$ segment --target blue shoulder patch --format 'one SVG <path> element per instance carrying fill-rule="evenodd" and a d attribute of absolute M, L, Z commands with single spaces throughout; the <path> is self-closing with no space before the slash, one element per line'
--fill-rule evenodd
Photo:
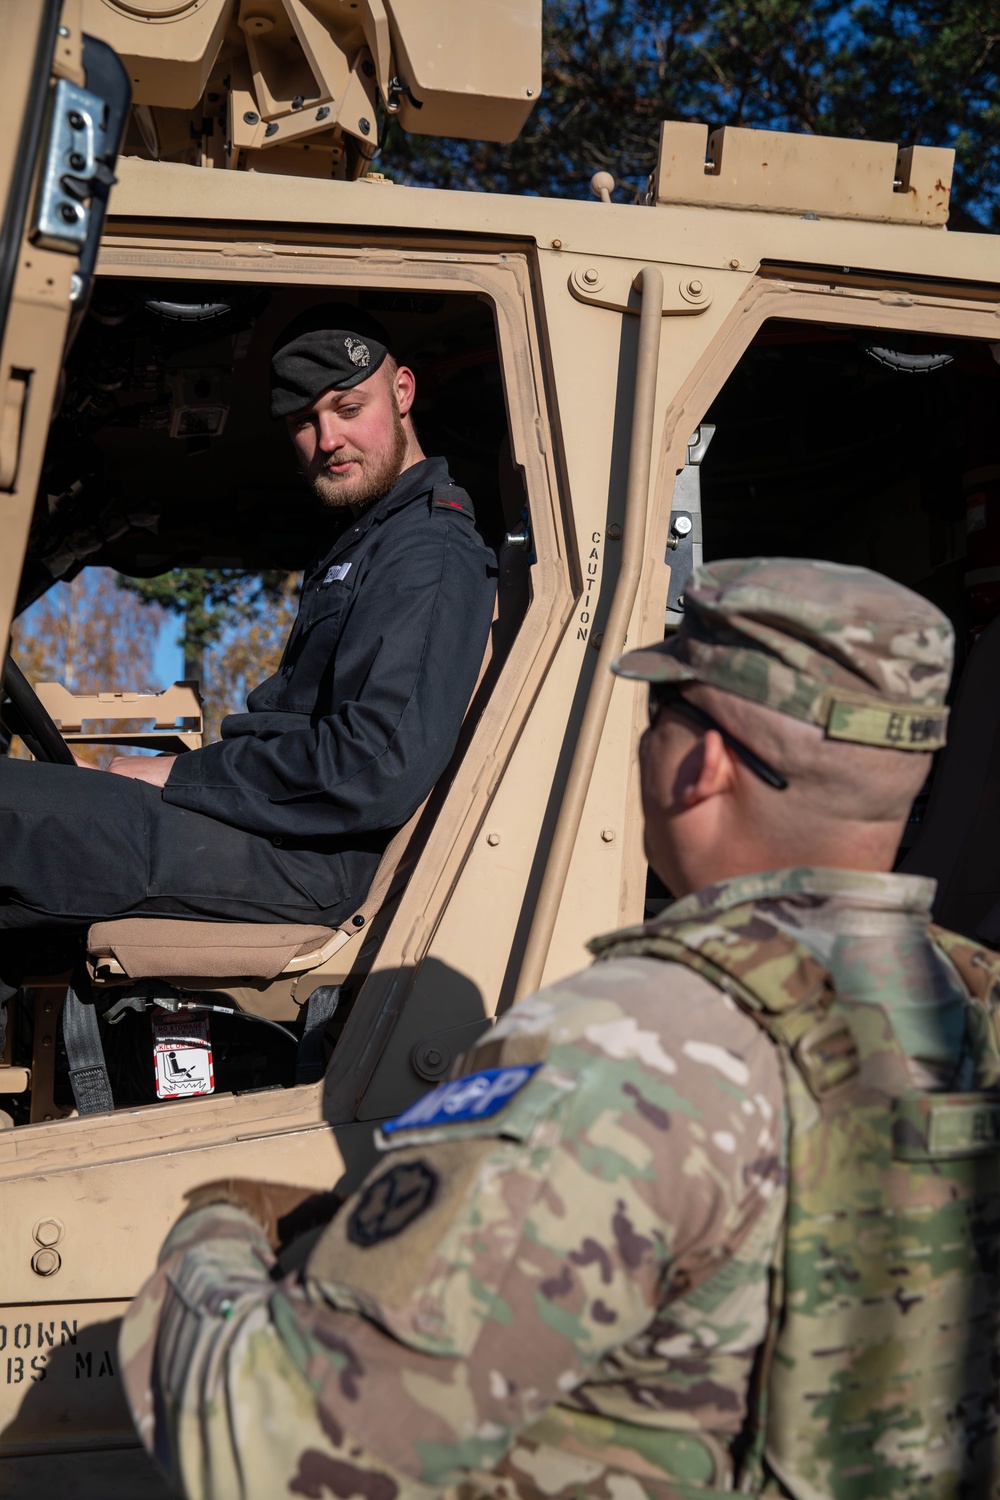
<path fill-rule="evenodd" d="M 407 1130 L 484 1119 L 497 1114 L 528 1081 L 542 1064 L 535 1064 L 483 1070 L 440 1085 L 419 1100 L 397 1118 L 382 1124 L 381 1131 L 384 1136 Z"/>

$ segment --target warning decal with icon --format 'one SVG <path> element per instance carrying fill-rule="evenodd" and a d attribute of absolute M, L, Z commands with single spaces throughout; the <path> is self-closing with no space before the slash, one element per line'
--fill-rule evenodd
<path fill-rule="evenodd" d="M 173 1099 L 208 1094 L 214 1092 L 214 1073 L 208 1021 L 207 1016 L 202 1019 L 181 1020 L 155 1017 L 153 1021 L 153 1047 L 157 1097 L 161 1099 Z"/>

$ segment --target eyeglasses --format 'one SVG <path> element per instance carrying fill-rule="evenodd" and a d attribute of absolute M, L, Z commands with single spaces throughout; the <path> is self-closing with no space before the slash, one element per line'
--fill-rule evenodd
<path fill-rule="evenodd" d="M 649 719 L 651 727 L 662 710 L 669 709 L 703 730 L 715 730 L 726 745 L 751 772 L 768 785 L 777 790 L 786 790 L 789 784 L 786 778 L 770 766 L 753 751 L 721 725 L 715 718 L 685 697 L 681 686 L 675 683 L 663 684 L 651 683 L 649 687 Z"/>

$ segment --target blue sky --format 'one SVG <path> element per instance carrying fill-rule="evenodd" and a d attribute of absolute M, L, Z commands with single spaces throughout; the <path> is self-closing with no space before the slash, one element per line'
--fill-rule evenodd
<path fill-rule="evenodd" d="M 183 677 L 183 653 L 177 642 L 178 634 L 182 622 L 174 616 L 169 616 L 165 621 L 160 631 L 153 662 L 153 673 L 155 685 L 160 691 Z"/>

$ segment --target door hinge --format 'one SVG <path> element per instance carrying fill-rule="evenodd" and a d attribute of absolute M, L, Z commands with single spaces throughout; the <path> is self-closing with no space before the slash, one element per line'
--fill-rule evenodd
<path fill-rule="evenodd" d="M 38 200 L 30 239 L 44 249 L 79 253 L 86 243 L 90 226 L 91 202 L 96 185 L 110 186 L 114 180 L 112 168 L 105 159 L 107 145 L 104 125 L 106 100 L 66 79 L 60 79 L 53 88 L 47 148 L 40 176 Z"/>

